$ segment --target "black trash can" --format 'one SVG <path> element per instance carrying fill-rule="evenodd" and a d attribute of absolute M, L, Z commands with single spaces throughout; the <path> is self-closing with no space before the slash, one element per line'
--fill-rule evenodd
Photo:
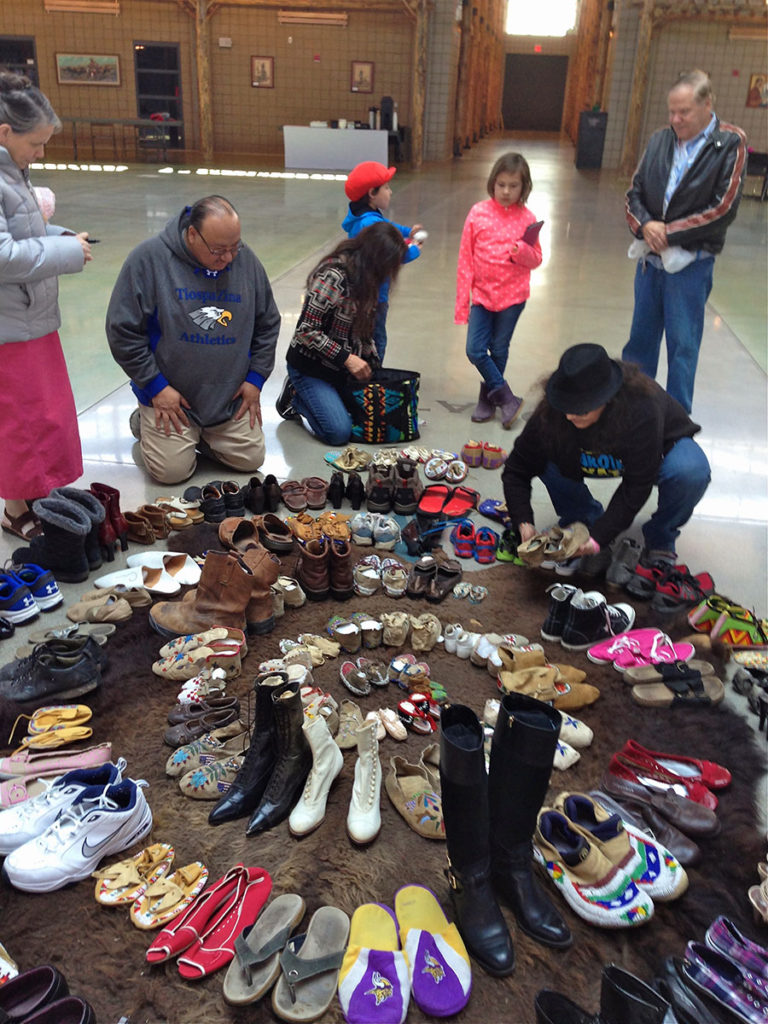
<path fill-rule="evenodd" d="M 607 112 L 601 111 L 584 111 L 580 114 L 576 157 L 575 162 L 577 169 L 595 169 L 601 167 L 607 126 Z"/>

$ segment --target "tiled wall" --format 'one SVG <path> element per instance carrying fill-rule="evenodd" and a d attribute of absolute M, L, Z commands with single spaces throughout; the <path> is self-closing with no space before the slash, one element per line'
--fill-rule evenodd
<path fill-rule="evenodd" d="M 368 121 L 368 108 L 389 94 L 397 101 L 400 124 L 410 125 L 414 23 L 406 14 L 362 13 L 350 2 L 348 28 L 278 25 L 276 9 L 219 8 L 210 22 L 212 95 L 215 149 L 218 154 L 278 154 L 282 152 L 281 125 L 340 118 Z M 124 0 L 120 15 L 44 14 L 42 0 L 0 0 L 0 33 L 35 37 L 41 86 L 62 116 L 131 118 L 137 115 L 133 63 L 133 42 L 177 42 L 180 48 L 183 109 L 189 147 L 199 147 L 193 20 L 175 4 L 140 0 Z M 717 115 L 742 125 L 755 149 L 768 150 L 768 110 L 745 108 L 750 73 L 767 72 L 765 46 L 759 41 L 730 41 L 726 24 L 677 22 L 660 29 L 654 36 L 650 75 L 651 87 L 641 140 L 666 121 L 666 91 L 679 70 L 700 65 L 711 73 L 718 96 Z M 438 0 L 431 6 L 424 156 L 427 160 L 446 159 L 451 155 L 460 36 L 455 21 L 456 0 Z M 639 9 L 627 0 L 618 0 L 603 167 L 619 166 L 635 56 Z M 121 87 L 57 85 L 54 60 L 57 52 L 117 54 L 121 59 Z M 545 54 L 572 52 L 576 36 L 555 39 L 508 36 L 506 52 L 529 52 L 537 43 Z M 257 89 L 250 85 L 250 56 L 274 56 L 274 89 Z M 350 92 L 350 63 L 355 59 L 375 62 L 372 94 Z M 219 38 L 231 38 L 232 48 L 219 47 Z"/>
<path fill-rule="evenodd" d="M 747 108 L 745 104 L 751 74 L 768 73 L 768 60 L 765 43 L 758 40 L 729 40 L 728 25 L 720 22 L 674 22 L 658 27 L 653 34 L 649 67 L 649 87 L 641 134 L 641 151 L 651 133 L 667 123 L 667 93 L 679 72 L 699 67 L 711 76 L 716 96 L 715 110 L 719 118 L 739 125 L 747 133 L 749 145 L 760 151 L 768 151 L 768 108 Z M 623 2 L 619 9 L 618 30 L 614 39 L 614 56 L 608 108 L 608 126 L 602 166 L 619 167 L 624 137 L 636 50 L 640 10 Z"/>
<path fill-rule="evenodd" d="M 428 46 L 428 84 L 425 113 L 424 159 L 430 161 L 447 159 L 453 154 L 454 120 L 456 97 L 456 86 L 461 39 L 460 30 L 455 19 L 455 5 L 447 3 L 435 6 L 429 25 Z"/>
<path fill-rule="evenodd" d="M 397 101 L 400 124 L 410 123 L 413 22 L 407 15 L 361 14 L 350 4 L 348 27 L 278 25 L 276 9 L 220 8 L 210 22 L 210 55 L 215 149 L 217 153 L 282 153 L 281 125 L 339 118 L 368 121 L 368 108 L 387 94 Z M 140 0 L 123 1 L 120 15 L 44 14 L 42 0 L 0 0 L 0 34 L 35 37 L 41 86 L 61 116 L 135 118 L 137 114 L 133 61 L 134 41 L 180 43 L 183 109 L 189 147 L 199 146 L 195 58 L 194 21 L 175 4 Z M 57 85 L 55 69 L 55 52 L 119 54 L 122 80 L 120 87 Z M 274 89 L 261 89 L 250 86 L 250 56 L 274 56 Z M 361 94 L 350 91 L 352 60 L 375 62 L 372 94 Z M 232 48 L 219 47 L 220 37 L 232 39 Z"/>

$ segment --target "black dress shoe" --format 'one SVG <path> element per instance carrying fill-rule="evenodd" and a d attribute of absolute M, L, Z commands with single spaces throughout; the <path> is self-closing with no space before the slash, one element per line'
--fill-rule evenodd
<path fill-rule="evenodd" d="M 274 474 L 267 474 L 264 478 L 263 483 L 265 503 L 265 511 L 275 513 L 281 504 L 282 498 L 282 492 Z"/>
<path fill-rule="evenodd" d="M 6 983 L 0 990 L 0 1019 L 15 1022 L 26 1021 L 29 1017 L 47 1005 L 68 995 L 69 990 L 64 976 L 52 965 L 41 965 L 20 974 Z"/>
<path fill-rule="evenodd" d="M 7 639 L 13 636 L 15 629 L 14 624 L 7 619 L 0 617 L 0 640 Z"/>
<path fill-rule="evenodd" d="M 345 495 L 352 505 L 353 510 L 359 510 L 365 498 L 365 487 L 359 474 L 355 472 L 351 472 L 346 486 Z"/>
<path fill-rule="evenodd" d="M 96 1024 L 95 1014 L 89 1003 L 79 997 L 69 996 L 48 1004 L 32 1015 L 23 1018 L 23 1024 Z"/>
<path fill-rule="evenodd" d="M 265 493 L 263 483 L 255 476 L 250 479 L 247 486 L 243 489 L 244 501 L 247 508 L 255 515 L 260 515 L 264 513 L 265 509 Z"/>
<path fill-rule="evenodd" d="M 334 509 L 340 509 L 345 496 L 345 487 L 343 475 L 339 470 L 332 473 L 327 492 L 327 498 Z"/>

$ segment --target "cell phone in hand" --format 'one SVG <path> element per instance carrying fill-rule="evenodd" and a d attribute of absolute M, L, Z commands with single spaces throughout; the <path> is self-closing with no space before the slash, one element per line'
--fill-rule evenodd
<path fill-rule="evenodd" d="M 527 226 L 521 238 L 522 241 L 529 245 L 534 245 L 538 239 L 540 231 L 545 221 L 541 220 L 533 223 Z"/>

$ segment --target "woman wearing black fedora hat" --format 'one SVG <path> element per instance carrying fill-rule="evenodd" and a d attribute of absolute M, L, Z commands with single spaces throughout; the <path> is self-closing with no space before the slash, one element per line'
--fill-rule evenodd
<path fill-rule="evenodd" d="M 590 538 L 578 554 L 589 558 L 595 574 L 609 567 L 611 542 L 630 525 L 657 484 L 659 505 L 643 527 L 645 564 L 661 561 L 674 563 L 676 539 L 709 485 L 710 469 L 707 457 L 692 437 L 701 429 L 689 417 L 681 405 L 635 367 L 610 358 L 603 346 L 586 343 L 567 348 L 545 386 L 545 393 L 513 448 L 502 474 L 507 509 L 524 542 L 536 534 L 531 503 L 531 482 L 536 476 L 544 482 L 562 526 L 579 520 L 589 526 Z M 593 497 L 584 481 L 590 479 L 621 479 L 606 508 Z"/>

